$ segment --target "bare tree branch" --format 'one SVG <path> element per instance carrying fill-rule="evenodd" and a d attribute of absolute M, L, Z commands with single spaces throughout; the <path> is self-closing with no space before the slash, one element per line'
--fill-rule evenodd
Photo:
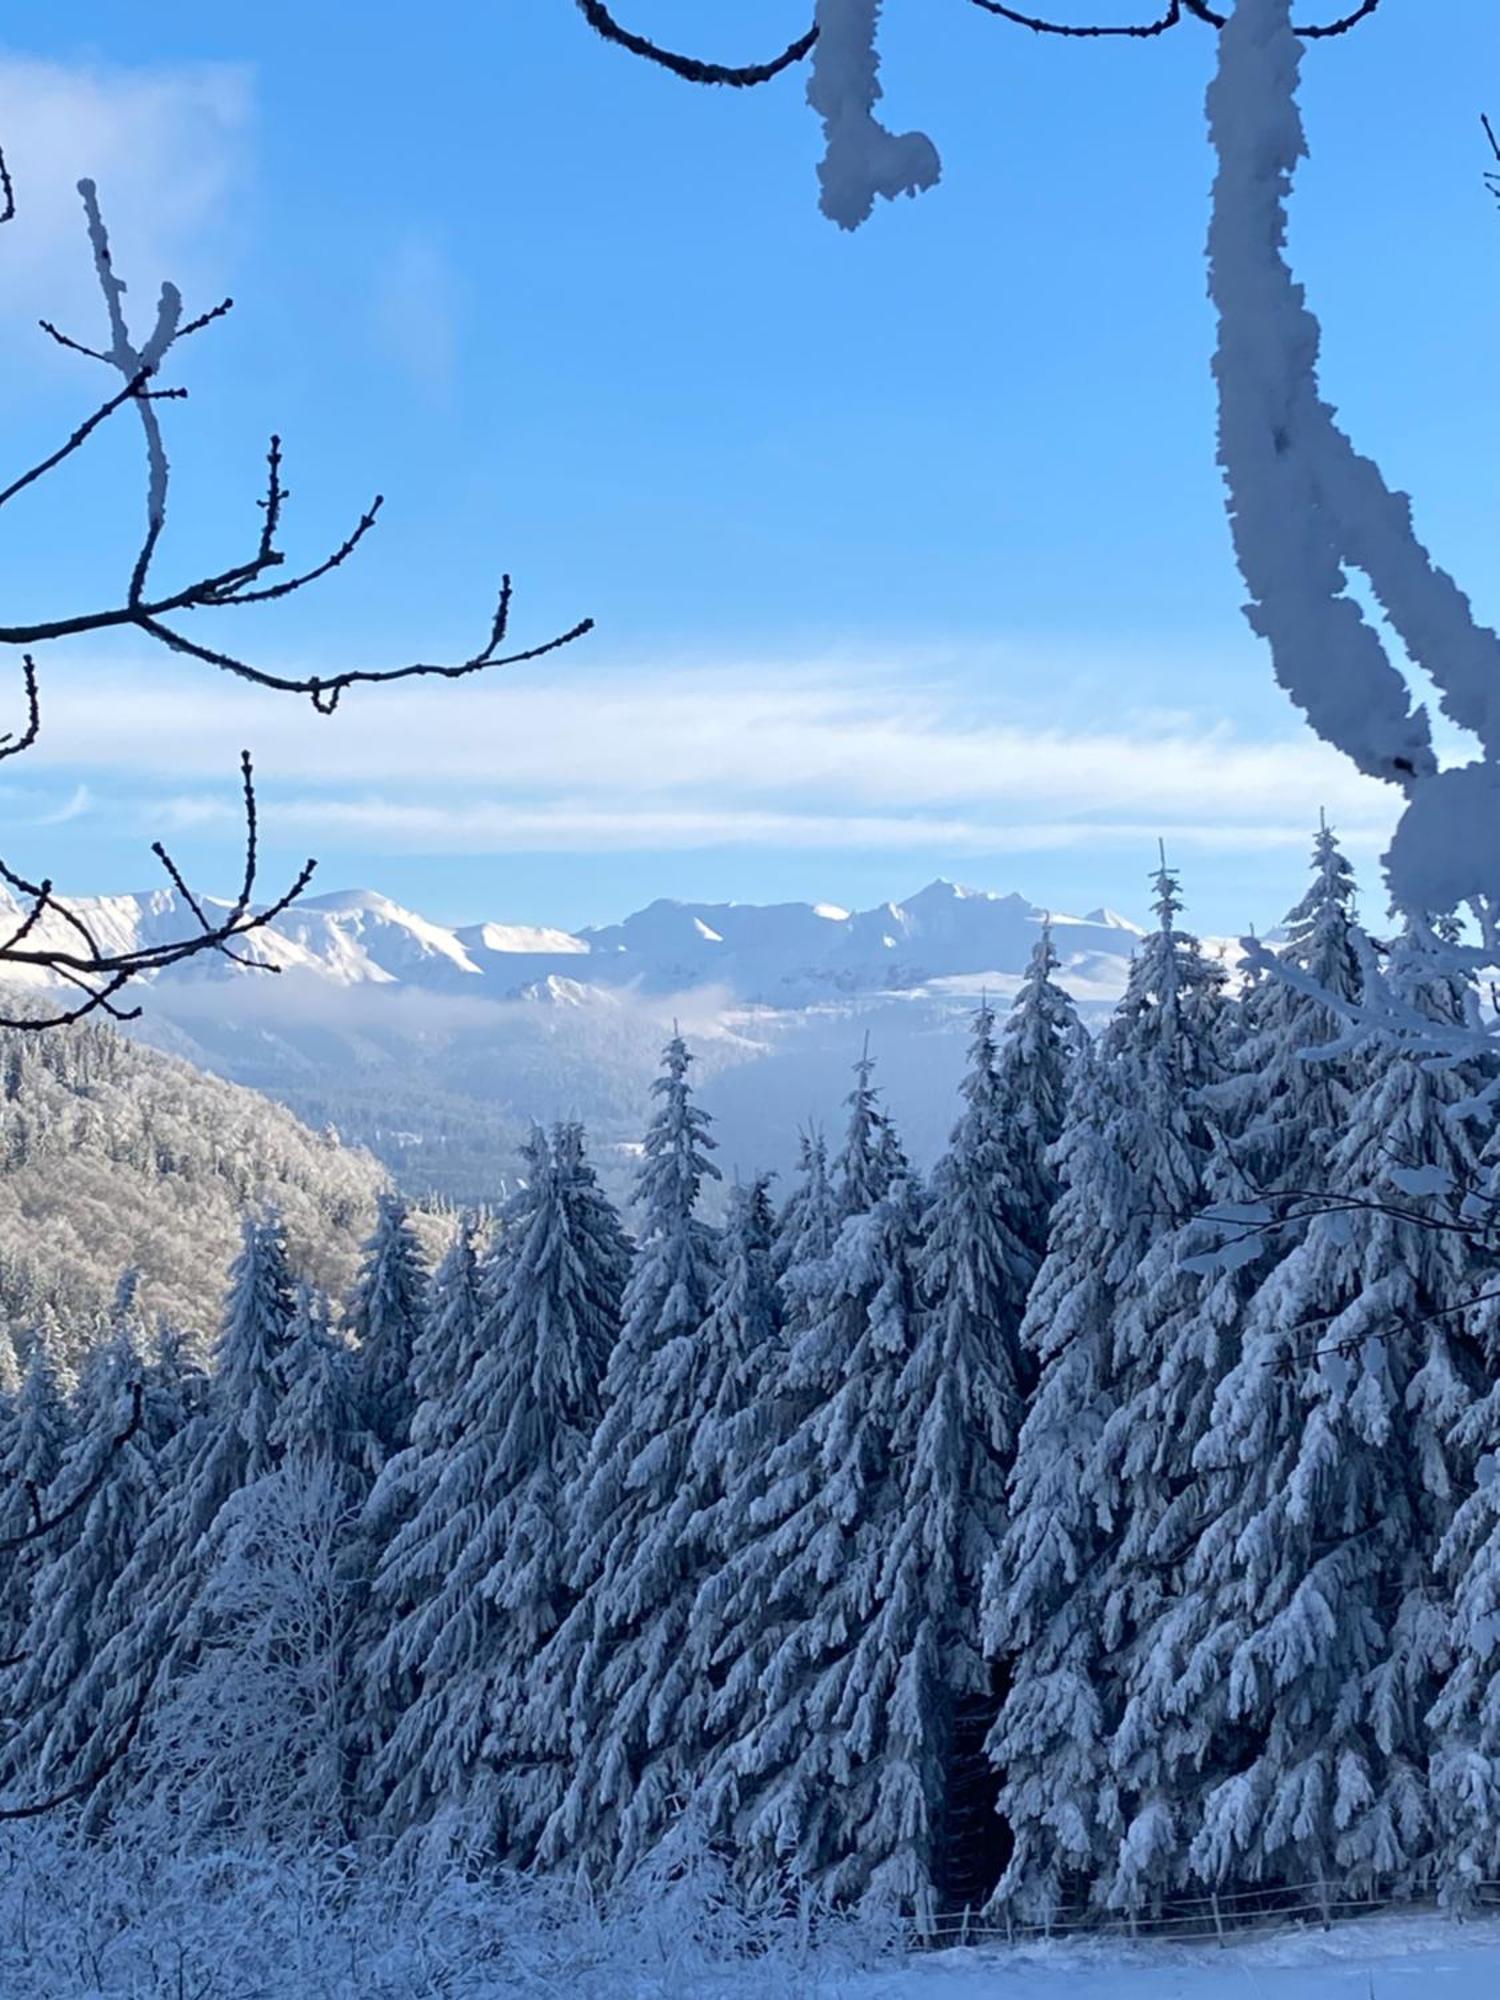
<path fill-rule="evenodd" d="M 259 858 L 258 812 L 250 753 L 245 751 L 241 760 L 245 828 L 243 877 L 238 894 L 223 916 L 213 919 L 187 885 L 179 866 L 160 841 L 151 848 L 200 927 L 197 933 L 115 954 L 103 949 L 83 919 L 56 895 L 51 881 L 31 882 L 0 860 L 0 879 L 30 905 L 16 931 L 0 947 L 0 964 L 48 971 L 77 989 L 84 997 L 71 1008 L 36 1014 L 0 1014 L 0 1026 L 39 1032 L 71 1024 L 98 1010 L 121 1020 L 139 1018 L 140 1008 L 115 1008 L 114 998 L 128 982 L 212 952 L 257 971 L 276 975 L 281 968 L 273 962 L 245 958 L 231 949 L 233 942 L 266 930 L 307 890 L 317 863 L 307 859 L 288 888 L 269 904 L 254 906 Z M 48 913 L 73 930 L 78 946 L 29 942 Z"/>
<path fill-rule="evenodd" d="M 587 22 L 600 36 L 692 83 L 740 88 L 753 87 L 771 80 L 809 55 L 817 39 L 818 29 L 813 25 L 770 62 L 740 66 L 724 65 L 669 51 L 619 24 L 601 0 L 576 0 Z"/>
<path fill-rule="evenodd" d="M 13 182 L 3 149 L 0 147 L 0 225 L 15 219 L 16 207 Z"/>
<path fill-rule="evenodd" d="M 1070 25 L 1032 16 L 1002 4 L 1002 0 L 973 0 L 983 11 L 1035 33 L 1067 38 L 1121 38 L 1146 39 L 1160 36 L 1179 24 L 1184 14 L 1184 0 L 1171 0 L 1161 18 L 1151 23 L 1128 25 Z M 1187 0 L 1187 11 L 1200 18 L 1213 20 Z"/>
<path fill-rule="evenodd" d="M 162 285 L 148 334 L 133 336 L 126 313 L 126 287 L 114 269 L 110 240 L 93 181 L 79 182 L 87 233 L 108 327 L 108 345 L 91 346 L 43 320 L 43 332 L 66 351 L 112 369 L 122 384 L 51 453 L 0 490 L 2 509 L 80 451 L 116 413 L 133 403 L 142 429 L 146 519 L 120 600 L 98 609 L 0 625 L 0 643 L 21 649 L 27 714 L 25 730 L 0 737 L 0 761 L 34 744 L 41 726 L 35 649 L 54 641 L 113 630 L 135 630 L 164 649 L 270 689 L 307 695 L 320 714 L 332 714 L 347 687 L 422 677 L 453 679 L 548 656 L 592 630 L 589 618 L 538 644 L 506 651 L 513 587 L 506 574 L 484 639 L 470 654 L 450 662 L 419 660 L 391 668 L 361 668 L 327 676 L 291 676 L 263 670 L 241 654 L 188 635 L 176 622 L 188 613 L 285 600 L 344 566 L 375 529 L 384 503 L 378 494 L 335 549 L 293 575 L 277 577 L 287 562 L 279 540 L 287 501 L 282 440 L 271 437 L 257 540 L 245 558 L 176 587 L 154 584 L 172 493 L 172 472 L 157 404 L 187 395 L 184 388 L 160 385 L 161 370 L 179 343 L 223 320 L 234 306 L 230 298 L 190 318 L 175 285 Z M 69 987 L 78 998 L 48 1010 L 0 1016 L 0 1025 L 39 1030 L 69 1025 L 96 1011 L 127 1021 L 141 1010 L 117 1004 L 118 995 L 133 981 L 213 951 L 242 966 L 275 972 L 279 967 L 233 950 L 234 943 L 268 927 L 305 891 L 316 866 L 310 859 L 276 900 L 257 908 L 258 819 L 252 762 L 246 751 L 241 762 L 246 858 L 239 895 L 222 915 L 195 896 L 178 864 L 158 841 L 152 849 L 197 929 L 165 942 L 118 953 L 104 949 L 80 914 L 57 895 L 51 879 L 32 881 L 0 859 L 0 880 L 22 904 L 20 914 L 0 948 L 0 968 L 43 973 Z M 13 208 L 8 177 L 0 185 Z"/>
<path fill-rule="evenodd" d="M 743 66 L 725 65 L 669 50 L 623 26 L 600 0 L 576 0 L 587 22 L 601 37 L 691 83 L 746 88 L 768 82 L 808 56 L 819 39 L 815 23 L 772 60 Z M 1038 34 L 1070 39 L 1149 39 L 1160 37 L 1188 17 L 1219 30 L 1228 18 L 1202 0 L 1169 0 L 1160 18 L 1138 24 L 1089 24 L 1061 22 L 1006 4 L 1004 0 L 970 0 L 993 17 Z M 1382 0 L 1363 0 L 1352 12 L 1329 23 L 1298 27 L 1296 32 L 1306 39 L 1322 39 L 1344 34 L 1375 13 Z"/>
<path fill-rule="evenodd" d="M 1169 0 L 1164 15 L 1152 22 L 1129 25 L 1072 25 L 1032 16 L 996 0 L 972 0 L 981 10 L 1037 33 L 1069 38 L 1152 38 L 1164 34 L 1188 17 L 1219 30 L 1226 26 L 1228 17 L 1207 5 L 1205 0 Z M 1376 12 L 1382 0 L 1364 0 L 1352 12 L 1331 22 L 1298 26 L 1294 31 L 1305 40 L 1324 39 L 1345 34 Z"/>

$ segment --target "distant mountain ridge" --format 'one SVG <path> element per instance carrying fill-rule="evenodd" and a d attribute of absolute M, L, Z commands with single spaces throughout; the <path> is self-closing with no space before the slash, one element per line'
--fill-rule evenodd
<path fill-rule="evenodd" d="M 940 878 L 905 900 L 854 913 L 826 903 L 695 903 L 658 899 L 616 924 L 577 930 L 492 921 L 456 926 L 440 925 L 370 889 L 307 897 L 244 942 L 245 954 L 337 987 L 397 984 L 426 991 L 501 999 L 574 997 L 581 986 L 662 994 L 710 987 L 724 990 L 742 1003 L 801 1008 L 821 998 L 913 991 L 937 980 L 1013 978 L 1023 970 L 1043 925 L 1049 923 L 1066 976 L 1091 990 L 1117 987 L 1141 930 L 1107 908 L 1079 917 L 1047 911 L 1020 895 L 971 889 Z M 118 952 L 191 930 L 194 920 L 175 891 L 74 900 L 71 907 Z M 173 982 L 242 976 L 220 955 L 204 954 L 165 976 Z"/>

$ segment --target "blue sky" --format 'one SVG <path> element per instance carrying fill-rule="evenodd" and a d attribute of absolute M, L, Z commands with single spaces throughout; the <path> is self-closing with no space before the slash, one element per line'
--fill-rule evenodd
<path fill-rule="evenodd" d="M 942 873 L 1074 909 L 1105 901 L 1138 913 L 1159 831 L 1183 869 L 1195 919 L 1215 933 L 1274 918 L 1300 886 L 1307 829 L 1326 804 L 1373 877 L 1391 803 L 1310 742 L 1244 627 L 1215 474 L 1202 246 L 1209 167 L 1200 114 L 1212 37 L 1191 26 L 1147 46 L 1038 42 L 955 0 L 888 0 L 884 74 L 891 122 L 929 129 L 944 155 L 943 186 L 844 238 L 815 212 L 816 129 L 795 74 L 748 96 L 693 90 L 595 41 L 568 0 L 434 0 L 427 8 L 161 5 L 139 10 L 12 0 L 0 73 L 0 122 L 20 185 L 22 217 L 0 241 L 0 351 L 8 449 L 19 463 L 69 425 L 97 385 L 31 330 L 40 311 L 87 337 L 98 325 L 70 184 L 95 173 L 138 297 L 171 274 L 199 301 L 232 290 L 237 312 L 184 359 L 193 400 L 171 411 L 178 488 L 165 574 L 221 566 L 250 536 L 265 433 L 287 437 L 294 548 L 319 551 L 379 488 L 389 511 L 364 563 L 276 614 L 236 613 L 235 641 L 301 672 L 469 651 L 504 566 L 517 577 L 516 637 L 540 638 L 587 612 L 600 629 L 571 654 L 487 684 L 359 694 L 326 722 L 302 706 L 89 641 L 46 663 L 47 734 L 4 795 L 11 859 L 82 890 L 149 883 L 151 836 L 164 831 L 198 883 L 227 887 L 235 864 L 233 764 L 242 741 L 258 753 L 271 870 L 317 852 L 323 888 L 368 882 L 445 919 L 603 921 L 657 894 L 877 901 Z M 1500 294 L 1500 216 L 1483 192 L 1479 111 L 1500 102 L 1500 17 L 1491 0 L 1389 0 L 1372 23 L 1309 54 L 1305 107 L 1311 141 L 1293 247 L 1326 331 L 1325 383 L 1361 445 L 1417 497 L 1421 528 L 1493 618 L 1500 453 L 1492 352 Z M 140 513 L 127 429 L 11 521 L 0 547 L 0 591 L 36 613 L 109 598 Z M 631 20 L 661 37 L 735 60 L 778 48 L 802 23 L 797 0 L 631 0 Z"/>

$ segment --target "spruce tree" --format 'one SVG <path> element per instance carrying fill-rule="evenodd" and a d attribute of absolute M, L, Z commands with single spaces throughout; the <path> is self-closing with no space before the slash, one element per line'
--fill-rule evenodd
<path fill-rule="evenodd" d="M 1312 884 L 1288 917 L 1282 957 L 1291 977 L 1266 976 L 1245 993 L 1218 1045 L 1224 1073 L 1193 1091 L 1189 1109 L 1202 1119 L 1202 1211 L 1152 1247 L 1135 1292 L 1119 1312 L 1119 1338 L 1137 1358 L 1134 1391 L 1124 1398 L 1105 1442 L 1124 1472 L 1115 1512 L 1120 1531 L 1106 1586 L 1117 1617 L 1109 1624 L 1108 1714 L 1120 1716 L 1110 1746 L 1112 1783 L 1118 1784 L 1122 1833 L 1100 1891 L 1115 1906 L 1134 1908 L 1189 1879 L 1197 1802 L 1234 1756 L 1225 1687 L 1205 1643 L 1216 1626 L 1213 1593 L 1203 1585 L 1203 1552 L 1223 1548 L 1222 1525 L 1242 1496 L 1241 1473 L 1215 1434 L 1222 1384 L 1239 1362 L 1256 1294 L 1297 1237 L 1285 1227 L 1258 1230 L 1251 1217 L 1273 1217 L 1257 1200 L 1265 1190 L 1318 1186 L 1326 1178 L 1334 1135 L 1343 1129 L 1367 1058 L 1343 1048 L 1343 1024 L 1331 1005 L 1292 980 L 1309 979 L 1334 1002 L 1358 996 L 1365 942 L 1355 921 L 1353 875 L 1325 825 L 1315 842 Z M 1264 1369 L 1250 1372 L 1248 1388 L 1271 1405 L 1282 1386 Z"/>
<path fill-rule="evenodd" d="M 177 1677 L 190 1665 L 208 1629 L 201 1594 L 216 1519 L 231 1497 L 279 1463 L 274 1431 L 285 1385 L 284 1367 L 295 1311 L 295 1297 L 281 1221 L 274 1214 L 245 1220 L 241 1252 L 232 1266 L 224 1319 L 208 1392 L 170 1451 L 163 1503 L 111 1591 L 104 1611 L 110 1634 L 73 1692 L 73 1710 L 91 1718 L 88 1745 L 80 1740 L 79 1781 L 90 1767 L 108 1771 L 90 1802 L 90 1822 L 97 1824 L 127 1788 L 119 1746 L 140 1739 L 143 1754 L 131 1760 L 135 1797 L 149 1798 L 165 1767 L 153 1763 L 149 1743 L 152 1713 L 161 1709 Z"/>
<path fill-rule="evenodd" d="M 379 1198 L 375 1229 L 364 1247 L 363 1261 L 347 1308 L 346 1327 L 359 1352 L 364 1421 L 382 1459 L 402 1449 L 409 1440 L 414 1403 L 413 1351 L 423 1326 L 428 1275 L 421 1247 L 410 1224 L 406 1202 L 396 1194 L 386 1193 Z"/>
<path fill-rule="evenodd" d="M 196 1555 L 201 1575 L 191 1617 L 196 1642 L 151 1721 L 154 1802 L 168 1812 L 179 1834 L 218 1833 L 303 1847 L 346 1839 L 352 1830 L 349 1789 L 356 1730 L 351 1649 L 364 1565 L 358 1539 L 360 1508 L 368 1483 L 369 1444 L 357 1410 L 352 1351 L 329 1332 L 327 1303 L 302 1286 L 280 1370 L 285 1386 L 270 1433 L 271 1463 L 224 1500 Z"/>
<path fill-rule="evenodd" d="M 797 1180 L 776 1218 L 770 1255 L 772 1274 L 779 1285 L 792 1267 L 828 1256 L 837 1232 L 839 1218 L 830 1176 L 826 1142 L 820 1133 L 805 1129 L 800 1136 Z"/>
<path fill-rule="evenodd" d="M 1066 1112 L 1071 1068 L 1088 1041 L 1070 997 L 1054 980 L 1059 964 L 1049 927 L 1044 927 L 1032 952 L 1025 975 L 1005 1018 L 995 1058 L 994 1118 L 1004 1133 L 1006 1169 L 1005 1220 L 1038 1266 L 1045 1252 L 1049 1222 L 1059 1189 L 1051 1154 L 1060 1136 Z"/>
<path fill-rule="evenodd" d="M 1470 1273 L 1464 1238 L 1445 1226 L 1443 1195 L 1413 1197 L 1411 1189 L 1449 1189 L 1456 1205 L 1478 1167 L 1459 1105 L 1473 1094 L 1476 1079 L 1400 1048 L 1377 1052 L 1340 1130 L 1327 1135 L 1329 1195 L 1257 1290 L 1243 1321 L 1243 1357 L 1222 1383 L 1201 1458 L 1233 1469 L 1228 1503 L 1194 1553 L 1187 1580 L 1208 1599 L 1212 1613 L 1199 1647 L 1198 1697 L 1206 1719 L 1222 1716 L 1227 1753 L 1204 1771 L 1204 1796 L 1184 1802 L 1194 1870 L 1204 1879 L 1279 1877 L 1333 1883 L 1345 1894 L 1408 1889 L 1430 1869 L 1435 1838 L 1423 1717 L 1439 1689 L 1448 1638 L 1431 1593 L 1432 1552 L 1453 1519 L 1452 1436 L 1476 1388 L 1454 1339 Z M 1413 925 L 1393 951 L 1388 978 L 1407 1006 L 1450 1020 L 1463 1012 L 1464 1000 Z"/>
<path fill-rule="evenodd" d="M 46 1500 L 63 1464 L 72 1429 L 66 1393 L 68 1380 L 62 1353 L 62 1335 L 54 1312 L 45 1307 L 29 1335 L 27 1363 L 0 1448 L 0 1540 L 27 1535 L 46 1513 Z M 0 1659 L 10 1659 L 18 1653 L 31 1616 L 33 1584 L 48 1553 L 39 1540 L 0 1558 Z"/>
<path fill-rule="evenodd" d="M 879 1087 L 874 1083 L 875 1059 L 869 1054 L 868 1037 L 861 1055 L 854 1066 L 854 1086 L 846 1100 L 849 1114 L 843 1144 L 832 1170 L 839 1220 L 869 1211 L 882 1199 L 894 1179 L 907 1171 L 905 1157 L 894 1125 L 881 1105 Z"/>
<path fill-rule="evenodd" d="M 1108 1748 L 1124 1700 L 1116 1659 L 1151 1610 L 1137 1593 L 1149 1520 L 1172 1498 L 1176 1460 L 1192 1441 L 1170 1436 L 1170 1413 L 1197 1378 L 1191 1372 L 1153 1405 L 1159 1361 L 1192 1308 L 1170 1254 L 1170 1238 L 1203 1200 L 1209 1143 L 1194 1096 L 1216 1074 L 1222 976 L 1176 922 L 1181 908 L 1176 879 L 1164 866 L 1156 878 L 1157 927 L 1135 957 L 1126 991 L 1093 1059 L 1078 1062 L 1056 1163 L 1062 1183 L 1043 1260 L 1020 1333 L 1041 1374 L 1021 1435 L 1011 1485 L 1009 1526 L 985 1582 L 984 1639 L 1010 1680 L 988 1750 L 1001 1779 L 1000 1808 L 1015 1844 L 996 1896 L 1026 1915 L 1049 1920 L 1070 1896 L 1112 1867 L 1125 1820 Z"/>
<path fill-rule="evenodd" d="M 484 1354 L 486 1271 L 478 1250 L 478 1219 L 470 1212 L 461 1216 L 427 1292 L 423 1325 L 412 1350 L 413 1411 L 410 1442 L 384 1461 L 365 1504 L 360 1532 L 371 1582 L 379 1576 L 395 1537 L 440 1480 L 450 1452 L 460 1447 L 468 1420 L 467 1391 Z M 356 1647 L 356 1670 L 360 1685 L 362 1806 L 368 1818 L 386 1817 L 380 1754 L 420 1690 L 418 1672 L 398 1669 L 388 1648 L 395 1625 L 416 1607 L 416 1596 L 395 1596 L 382 1587 L 368 1591 Z"/>
<path fill-rule="evenodd" d="M 1456 1462 L 1456 1508 L 1435 1555 L 1441 1610 L 1452 1636 L 1450 1669 L 1427 1717 L 1431 1746 L 1430 1778 L 1436 1826 L 1438 1886 L 1443 1903 L 1462 1910 L 1476 1903 L 1481 1885 L 1494 1879 L 1500 1862 L 1500 1545 L 1500 1262 L 1491 1239 L 1468 1263 L 1469 1306 L 1450 1323 L 1480 1364 L 1481 1383 L 1449 1425 L 1446 1443 Z M 1493 1129 L 1480 1164 L 1484 1194 L 1494 1187 L 1500 1135 Z"/>
<path fill-rule="evenodd" d="M 45 1505 L 52 1516 L 87 1494 L 85 1504 L 41 1544 L 31 1618 L 23 1634 L 8 1700 L 17 1721 L 3 1756 L 9 1784 L 39 1797 L 78 1782 L 105 1757 L 87 1684 L 95 1663 L 134 1615 L 136 1607 L 117 1587 L 170 1503 L 169 1477 L 175 1448 L 202 1382 L 183 1367 L 178 1343 L 168 1334 L 145 1354 L 128 1327 L 90 1357 L 79 1386 L 77 1435 L 66 1451 Z M 133 1423 L 138 1386 L 142 1420 Z"/>
<path fill-rule="evenodd" d="M 657 1614 L 687 1587 L 674 1553 L 659 1543 L 661 1522 L 678 1501 L 698 1379 L 694 1360 L 720 1268 L 719 1236 L 696 1213 L 704 1181 L 718 1178 L 707 1116 L 692 1100 L 689 1050 L 676 1034 L 666 1046 L 638 1181 L 639 1236 L 623 1303 L 623 1325 L 603 1383 L 603 1415 L 563 1501 L 567 1529 L 567 1580 L 577 1599 L 536 1664 L 525 1719 L 509 1733 L 524 1755 L 556 1772 L 555 1801 L 540 1835 L 539 1855 L 546 1864 L 588 1856 L 604 1878 L 635 1848 L 629 1815 L 650 1741 L 649 1704 L 655 1678 L 671 1663 L 656 1656 Z M 531 1805 L 544 1794 L 541 1782 L 531 1788 Z"/>
<path fill-rule="evenodd" d="M 369 1676 L 401 1710 L 373 1759 L 381 1826 L 397 1838 L 418 1827 L 433 1844 L 490 1852 L 514 1841 L 512 1822 L 528 1820 L 526 1778 L 515 1769 L 512 1722 L 516 1691 L 566 1610 L 562 1497 L 598 1417 L 600 1384 L 618 1329 L 628 1253 L 617 1220 L 598 1187 L 577 1126 L 564 1125 L 550 1139 L 534 1130 L 525 1150 L 526 1183 L 506 1211 L 500 1243 L 479 1283 L 480 1319 L 469 1329 L 473 1285 L 465 1235 L 440 1277 L 434 1342 L 422 1351 L 428 1398 L 418 1409 L 412 1447 L 394 1466 L 410 1498 L 410 1513 L 380 1553 L 373 1582 L 373 1611 L 385 1634 L 371 1654 Z M 469 1364 L 458 1371 L 439 1360 L 438 1348 L 452 1340 L 473 1349 Z"/>
<path fill-rule="evenodd" d="M 1037 1264 L 1017 1228 L 1031 1224 L 1045 1194 L 1032 1188 L 1018 1200 L 1026 1172 L 1036 1170 L 1036 1124 L 1017 1115 L 1018 1094 L 1003 1096 L 992 1012 L 986 1003 L 975 1016 L 960 1119 L 934 1172 L 919 1265 L 920 1333 L 900 1386 L 902 1413 L 895 1450 L 908 1463 L 902 1531 L 920 1551 L 936 1619 L 932 1638 L 943 1654 L 937 1684 L 926 1691 L 946 1766 L 935 1808 L 942 1832 L 934 1871 L 949 1901 L 981 1901 L 986 1800 L 969 1782 L 994 1716 L 990 1672 L 980 1640 L 979 1608 L 984 1572 L 1005 1525 L 1005 1489 L 1025 1411 L 1030 1372 L 1018 1335 Z M 1030 1044 L 1045 1104 L 1050 1063 L 1063 1053 L 1062 1036 L 1033 1036 L 1028 1028 L 1015 1037 Z"/>
<path fill-rule="evenodd" d="M 1205 1092 L 1205 1104 L 1228 1141 L 1221 1199 L 1229 1202 L 1288 1187 L 1316 1190 L 1326 1186 L 1333 1141 L 1345 1128 L 1369 1058 L 1346 1045 L 1346 1023 L 1327 1001 L 1356 1004 L 1362 999 L 1369 942 L 1356 917 L 1356 878 L 1326 822 L 1315 838 L 1312 883 L 1284 920 L 1286 941 L 1277 954 L 1286 967 L 1315 985 L 1317 993 L 1275 975 L 1261 976 L 1243 996 L 1238 1037 L 1225 1078 Z M 1284 1244 L 1285 1236 L 1269 1248 L 1273 1257 Z"/>
<path fill-rule="evenodd" d="M 772 1893 L 787 1874 L 839 1902 L 899 1902 L 924 1919 L 935 1908 L 942 1829 L 945 1730 L 951 1711 L 944 1680 L 951 1544 L 930 1546 L 935 1519 L 916 1497 L 930 1412 L 919 1399 L 929 1385 L 911 1365 L 920 1348 L 922 1311 L 918 1285 L 922 1199 L 911 1177 L 901 1174 L 869 1210 L 846 1219 L 787 1358 L 778 1398 L 781 1412 L 801 1412 L 780 1442 L 742 1467 L 726 1511 L 738 1531 L 717 1572 L 704 1584 L 696 1615 L 719 1687 L 708 1724 L 724 1741 L 705 1771 L 703 1795 L 711 1820 L 731 1837 L 748 1892 Z"/>
<path fill-rule="evenodd" d="M 594 1728 L 576 1733 L 568 1790 L 548 1829 L 544 1857 L 576 1861 L 594 1881 L 625 1878 L 667 1834 L 696 1783 L 703 1758 L 711 1677 L 694 1614 L 699 1588 L 717 1560 L 726 1526 L 722 1511 L 739 1469 L 758 1460 L 766 1442 L 770 1395 L 780 1360 L 779 1312 L 769 1261 L 772 1219 L 764 1180 L 732 1191 L 720 1258 L 720 1273 L 698 1326 L 680 1328 L 641 1353 L 640 1371 L 630 1385 L 630 1425 L 616 1432 L 608 1460 L 597 1445 L 589 1464 L 595 1481 L 620 1494 L 615 1525 L 575 1616 L 587 1635 L 589 1665 L 573 1682 L 593 1704 Z"/>

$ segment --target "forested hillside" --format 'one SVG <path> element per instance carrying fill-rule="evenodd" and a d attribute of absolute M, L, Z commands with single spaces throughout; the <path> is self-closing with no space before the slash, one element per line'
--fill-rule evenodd
<path fill-rule="evenodd" d="M 41 1035 L 18 1029 L 0 1029 L 0 1308 L 13 1326 L 23 1326 L 49 1303 L 78 1338 L 92 1317 L 106 1310 L 125 1271 L 138 1272 L 137 1308 L 192 1333 L 216 1324 L 226 1266 L 238 1240 L 240 1213 L 267 1201 L 279 1210 L 300 1265 L 313 1280 L 338 1292 L 347 1284 L 385 1174 L 370 1157 L 310 1131 L 282 1106 L 130 1042 L 106 1026 L 91 1024 Z"/>

